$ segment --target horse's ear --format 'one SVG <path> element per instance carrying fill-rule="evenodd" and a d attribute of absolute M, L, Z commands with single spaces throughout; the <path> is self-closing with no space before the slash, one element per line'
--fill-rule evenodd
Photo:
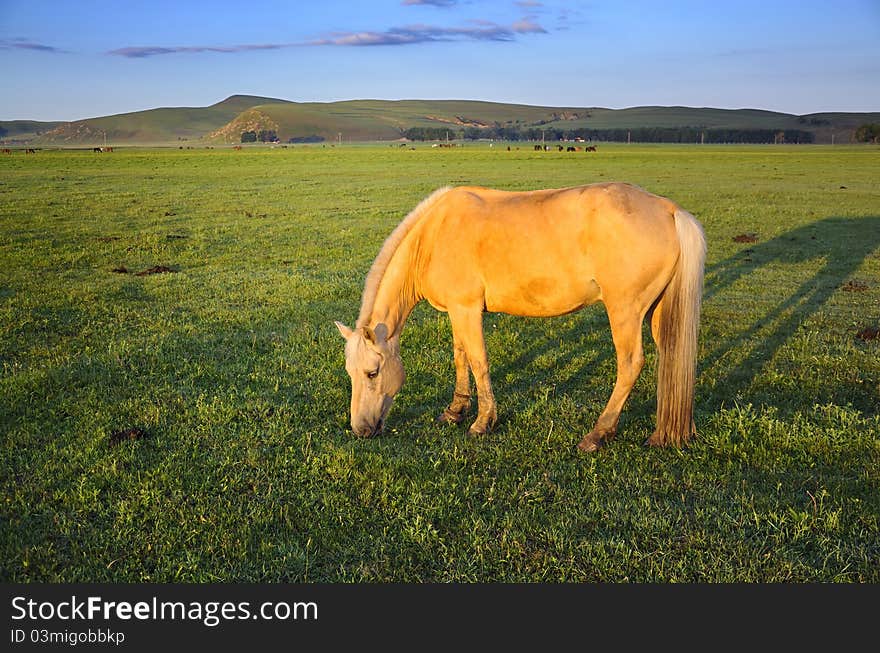
<path fill-rule="evenodd" d="M 338 321 L 333 322 L 337 328 L 342 336 L 347 340 L 350 338 L 353 333 L 352 329 L 351 329 Z"/>
<path fill-rule="evenodd" d="M 369 342 L 376 345 L 382 344 L 387 340 L 388 332 L 388 328 L 384 323 L 380 323 L 373 329 L 367 326 L 363 327 L 364 338 Z"/>
<path fill-rule="evenodd" d="M 388 333 L 388 328 L 384 323 L 380 323 L 375 327 L 374 332 L 377 343 L 381 343 L 387 341 Z"/>

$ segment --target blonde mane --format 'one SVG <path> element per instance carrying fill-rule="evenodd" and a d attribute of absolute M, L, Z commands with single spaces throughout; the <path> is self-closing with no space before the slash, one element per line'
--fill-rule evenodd
<path fill-rule="evenodd" d="M 369 271 L 365 281 L 360 311 L 356 326 L 358 328 L 366 326 L 372 312 L 380 283 L 386 270 L 399 246 L 412 229 L 415 224 L 439 198 L 452 188 L 447 186 L 435 191 L 416 206 L 398 225 L 385 240 Z"/>

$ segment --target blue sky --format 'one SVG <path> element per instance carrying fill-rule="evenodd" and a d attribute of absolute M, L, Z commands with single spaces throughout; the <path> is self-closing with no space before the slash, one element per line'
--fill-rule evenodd
<path fill-rule="evenodd" d="M 3 72 L 0 119 L 72 120 L 165 106 L 207 106 L 238 92 L 301 101 L 331 101 L 345 99 L 474 99 L 552 106 L 620 108 L 647 105 L 673 105 L 768 109 L 800 114 L 822 111 L 880 111 L 880 0 L 790 1 L 628 1 L 500 0 L 240 1 L 0 0 L 0 66 Z"/>

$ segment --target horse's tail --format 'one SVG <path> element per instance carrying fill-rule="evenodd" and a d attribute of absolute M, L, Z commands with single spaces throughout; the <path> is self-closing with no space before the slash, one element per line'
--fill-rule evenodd
<path fill-rule="evenodd" d="M 696 378 L 696 365 L 706 243 L 702 228 L 693 215 L 682 209 L 676 209 L 674 217 L 680 249 L 680 256 L 673 276 L 659 303 L 659 323 L 655 331 L 658 349 L 657 416 L 656 430 L 648 443 L 661 446 L 685 444 L 696 431 L 693 419 L 694 389 Z"/>

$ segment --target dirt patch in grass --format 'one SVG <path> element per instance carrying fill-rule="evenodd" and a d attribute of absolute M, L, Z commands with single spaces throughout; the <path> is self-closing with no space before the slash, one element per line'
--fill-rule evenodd
<path fill-rule="evenodd" d="M 162 265 L 157 265 L 133 274 L 136 276 L 144 276 L 167 273 L 175 273 L 179 271 L 174 268 Z M 130 274 L 133 272 L 123 265 L 120 265 L 111 269 L 113 273 L 122 274 Z"/>
<path fill-rule="evenodd" d="M 753 233 L 744 233 L 733 237 L 733 241 L 739 243 L 753 243 L 758 242 L 758 238 L 757 234 Z"/>
<path fill-rule="evenodd" d="M 119 444 L 125 441 L 133 441 L 143 439 L 149 436 L 145 430 L 138 427 L 130 427 L 113 432 L 109 437 L 109 444 L 111 447 Z"/>
<path fill-rule="evenodd" d="M 844 285 L 840 286 L 841 290 L 849 292 L 860 292 L 865 291 L 870 287 L 867 283 L 861 280 L 854 279 L 847 281 Z"/>
<path fill-rule="evenodd" d="M 155 274 L 170 273 L 174 273 L 178 271 L 167 266 L 157 265 L 141 271 L 136 273 L 135 272 L 135 276 L 146 276 Z"/>
<path fill-rule="evenodd" d="M 869 326 L 862 329 L 856 333 L 856 337 L 861 340 L 865 342 L 874 341 L 880 339 L 880 327 L 873 327 Z"/>

